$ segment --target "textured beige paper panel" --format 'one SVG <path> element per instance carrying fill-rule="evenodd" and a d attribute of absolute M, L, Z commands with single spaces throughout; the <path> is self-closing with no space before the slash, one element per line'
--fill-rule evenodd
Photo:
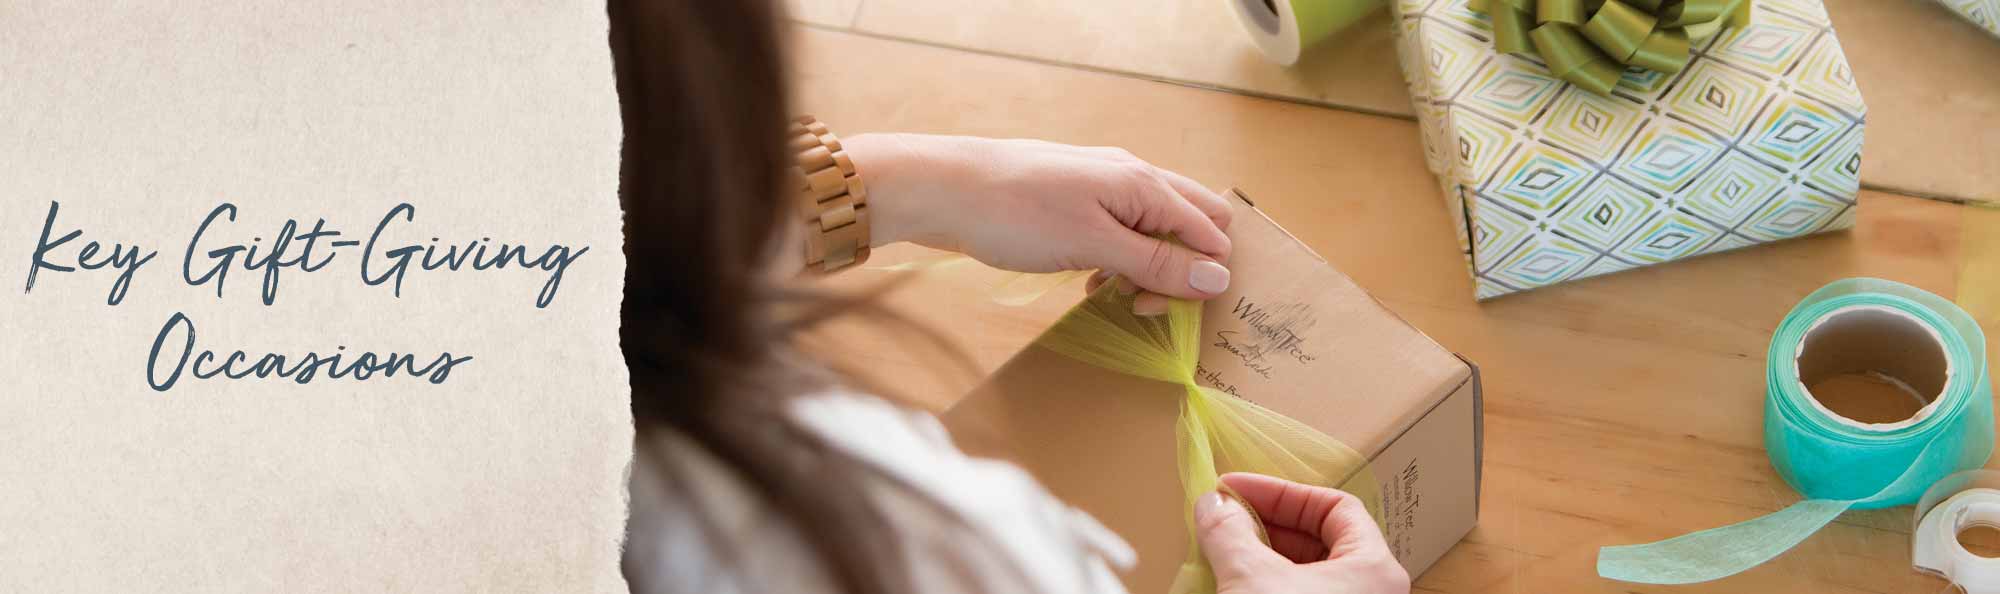
<path fill-rule="evenodd" d="M 616 339 L 623 260 L 615 195 L 619 125 L 602 5 L 585 3 L 230 2 L 93 4 L 13 0 L 0 10 L 0 277 L 10 288 L 0 298 L 0 591 L 401 592 L 624 592 L 617 565 L 631 433 L 626 378 Z M 361 247 L 341 248 L 320 272 L 283 271 L 274 304 L 259 301 L 260 271 L 232 270 L 221 293 L 181 281 L 182 256 L 203 216 L 224 200 L 239 205 L 238 218 L 209 228 L 203 250 L 237 243 L 269 247 L 285 218 L 317 221 L 364 242 L 394 204 L 408 201 L 416 216 L 383 234 L 389 246 L 477 240 L 590 249 L 573 264 L 548 308 L 533 305 L 546 274 L 539 271 L 409 272 L 400 293 L 361 283 Z M 474 356 L 437 386 L 418 380 L 182 380 L 164 394 L 149 388 L 145 369 L 154 336 L 176 311 L 195 322 L 198 349 L 289 354 L 373 351 Z M 73 262 L 83 241 L 137 243 L 160 254 L 138 269 L 122 305 L 105 305 L 113 271 L 41 272 L 31 293 L 22 290 L 51 200 L 62 202 L 55 233 L 81 229 L 85 235 L 53 252 Z"/>
<path fill-rule="evenodd" d="M 949 0 L 869 0 L 854 22 L 857 31 L 1101 69 L 1414 118 L 1397 64 L 1385 10 L 1304 55 L 1294 69 L 1266 63 L 1231 14 L 1230 0 Z M 1862 180 L 1873 186 L 1946 197 L 2000 201 L 2000 171 L 1992 166 L 2000 153 L 2000 77 L 1983 75 L 2000 70 L 2000 43 L 1931 0 L 1825 0 L 1870 110 Z"/>

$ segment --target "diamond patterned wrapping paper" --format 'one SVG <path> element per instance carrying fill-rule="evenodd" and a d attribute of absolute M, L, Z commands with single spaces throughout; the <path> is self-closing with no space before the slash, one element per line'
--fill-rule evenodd
<path fill-rule="evenodd" d="M 1676 74 L 1629 70 L 1610 96 L 1597 95 L 1561 82 L 1533 57 L 1496 53 L 1487 18 L 1467 9 L 1467 0 L 1394 0 L 1399 55 L 1425 140 L 1428 164 L 1442 186 L 1481 299 L 1647 265 L 1849 227 L 1853 224 L 1866 109 L 1824 8 L 1818 0 L 1757 0 L 1751 26 L 1730 28 L 1697 45 L 1688 66 Z"/>
<path fill-rule="evenodd" d="M 2000 0 L 1937 0 L 1942 4 L 1959 14 L 1976 25 L 1995 35 L 2000 37 Z"/>

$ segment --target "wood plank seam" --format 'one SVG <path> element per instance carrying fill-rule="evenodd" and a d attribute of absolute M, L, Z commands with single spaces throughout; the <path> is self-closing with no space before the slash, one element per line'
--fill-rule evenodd
<path fill-rule="evenodd" d="M 1418 121 L 1415 116 L 1320 100 L 1309 99 L 1125 70 L 1108 68 L 950 44 L 915 38 L 856 29 L 862 8 L 857 8 L 854 18 L 847 27 L 835 27 L 793 19 L 793 23 L 799 26 L 831 33 L 849 35 L 1019 61 L 1034 64 L 1160 83 L 1254 98 L 1405 121 L 1414 123 Z M 1859 187 L 1863 189 L 1955 204 L 1980 203 L 1978 199 L 1917 191 L 1863 181 Z"/>

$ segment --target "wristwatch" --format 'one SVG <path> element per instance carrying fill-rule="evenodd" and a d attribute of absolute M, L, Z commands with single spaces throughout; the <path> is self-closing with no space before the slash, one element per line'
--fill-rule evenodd
<path fill-rule="evenodd" d="M 806 223 L 806 269 L 824 274 L 856 265 L 866 260 L 870 251 L 870 227 L 865 188 L 837 137 L 810 115 L 795 120 L 790 127 L 789 149 L 794 153 L 796 163 L 791 176 L 800 196 L 800 211 Z"/>

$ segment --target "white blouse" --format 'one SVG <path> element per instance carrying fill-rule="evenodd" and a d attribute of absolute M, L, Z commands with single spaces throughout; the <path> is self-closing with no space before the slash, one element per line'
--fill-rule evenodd
<path fill-rule="evenodd" d="M 903 485 L 876 488 L 902 542 L 912 585 L 922 592 L 1015 592 L 1101 594 L 1125 592 L 1113 569 L 1129 569 L 1136 559 L 1131 547 L 1089 515 L 1057 500 L 1026 472 L 1010 463 L 966 456 L 954 446 L 941 423 L 930 414 L 902 408 L 877 398 L 844 391 L 797 399 L 791 412 L 800 424 L 826 437 L 828 443 Z M 693 442 L 677 435 L 669 436 L 664 460 L 635 460 L 630 484 L 632 502 L 625 556 L 634 594 L 697 592 L 720 594 L 833 592 L 834 582 L 800 534 L 780 514 L 768 512 L 744 484 Z M 902 500 L 912 492 L 963 518 L 965 530 L 941 531 L 929 514 L 895 514 L 913 504 Z M 983 548 L 952 546 L 951 539 L 978 538 L 989 545 Z M 996 550 L 1001 558 L 964 558 L 965 551 Z M 690 484 L 667 490 L 659 481 L 672 476 Z M 729 551 L 747 551 L 749 557 L 725 564 Z M 675 472 L 665 474 L 656 465 L 673 465 Z M 967 591 L 968 574 L 976 587 Z"/>

